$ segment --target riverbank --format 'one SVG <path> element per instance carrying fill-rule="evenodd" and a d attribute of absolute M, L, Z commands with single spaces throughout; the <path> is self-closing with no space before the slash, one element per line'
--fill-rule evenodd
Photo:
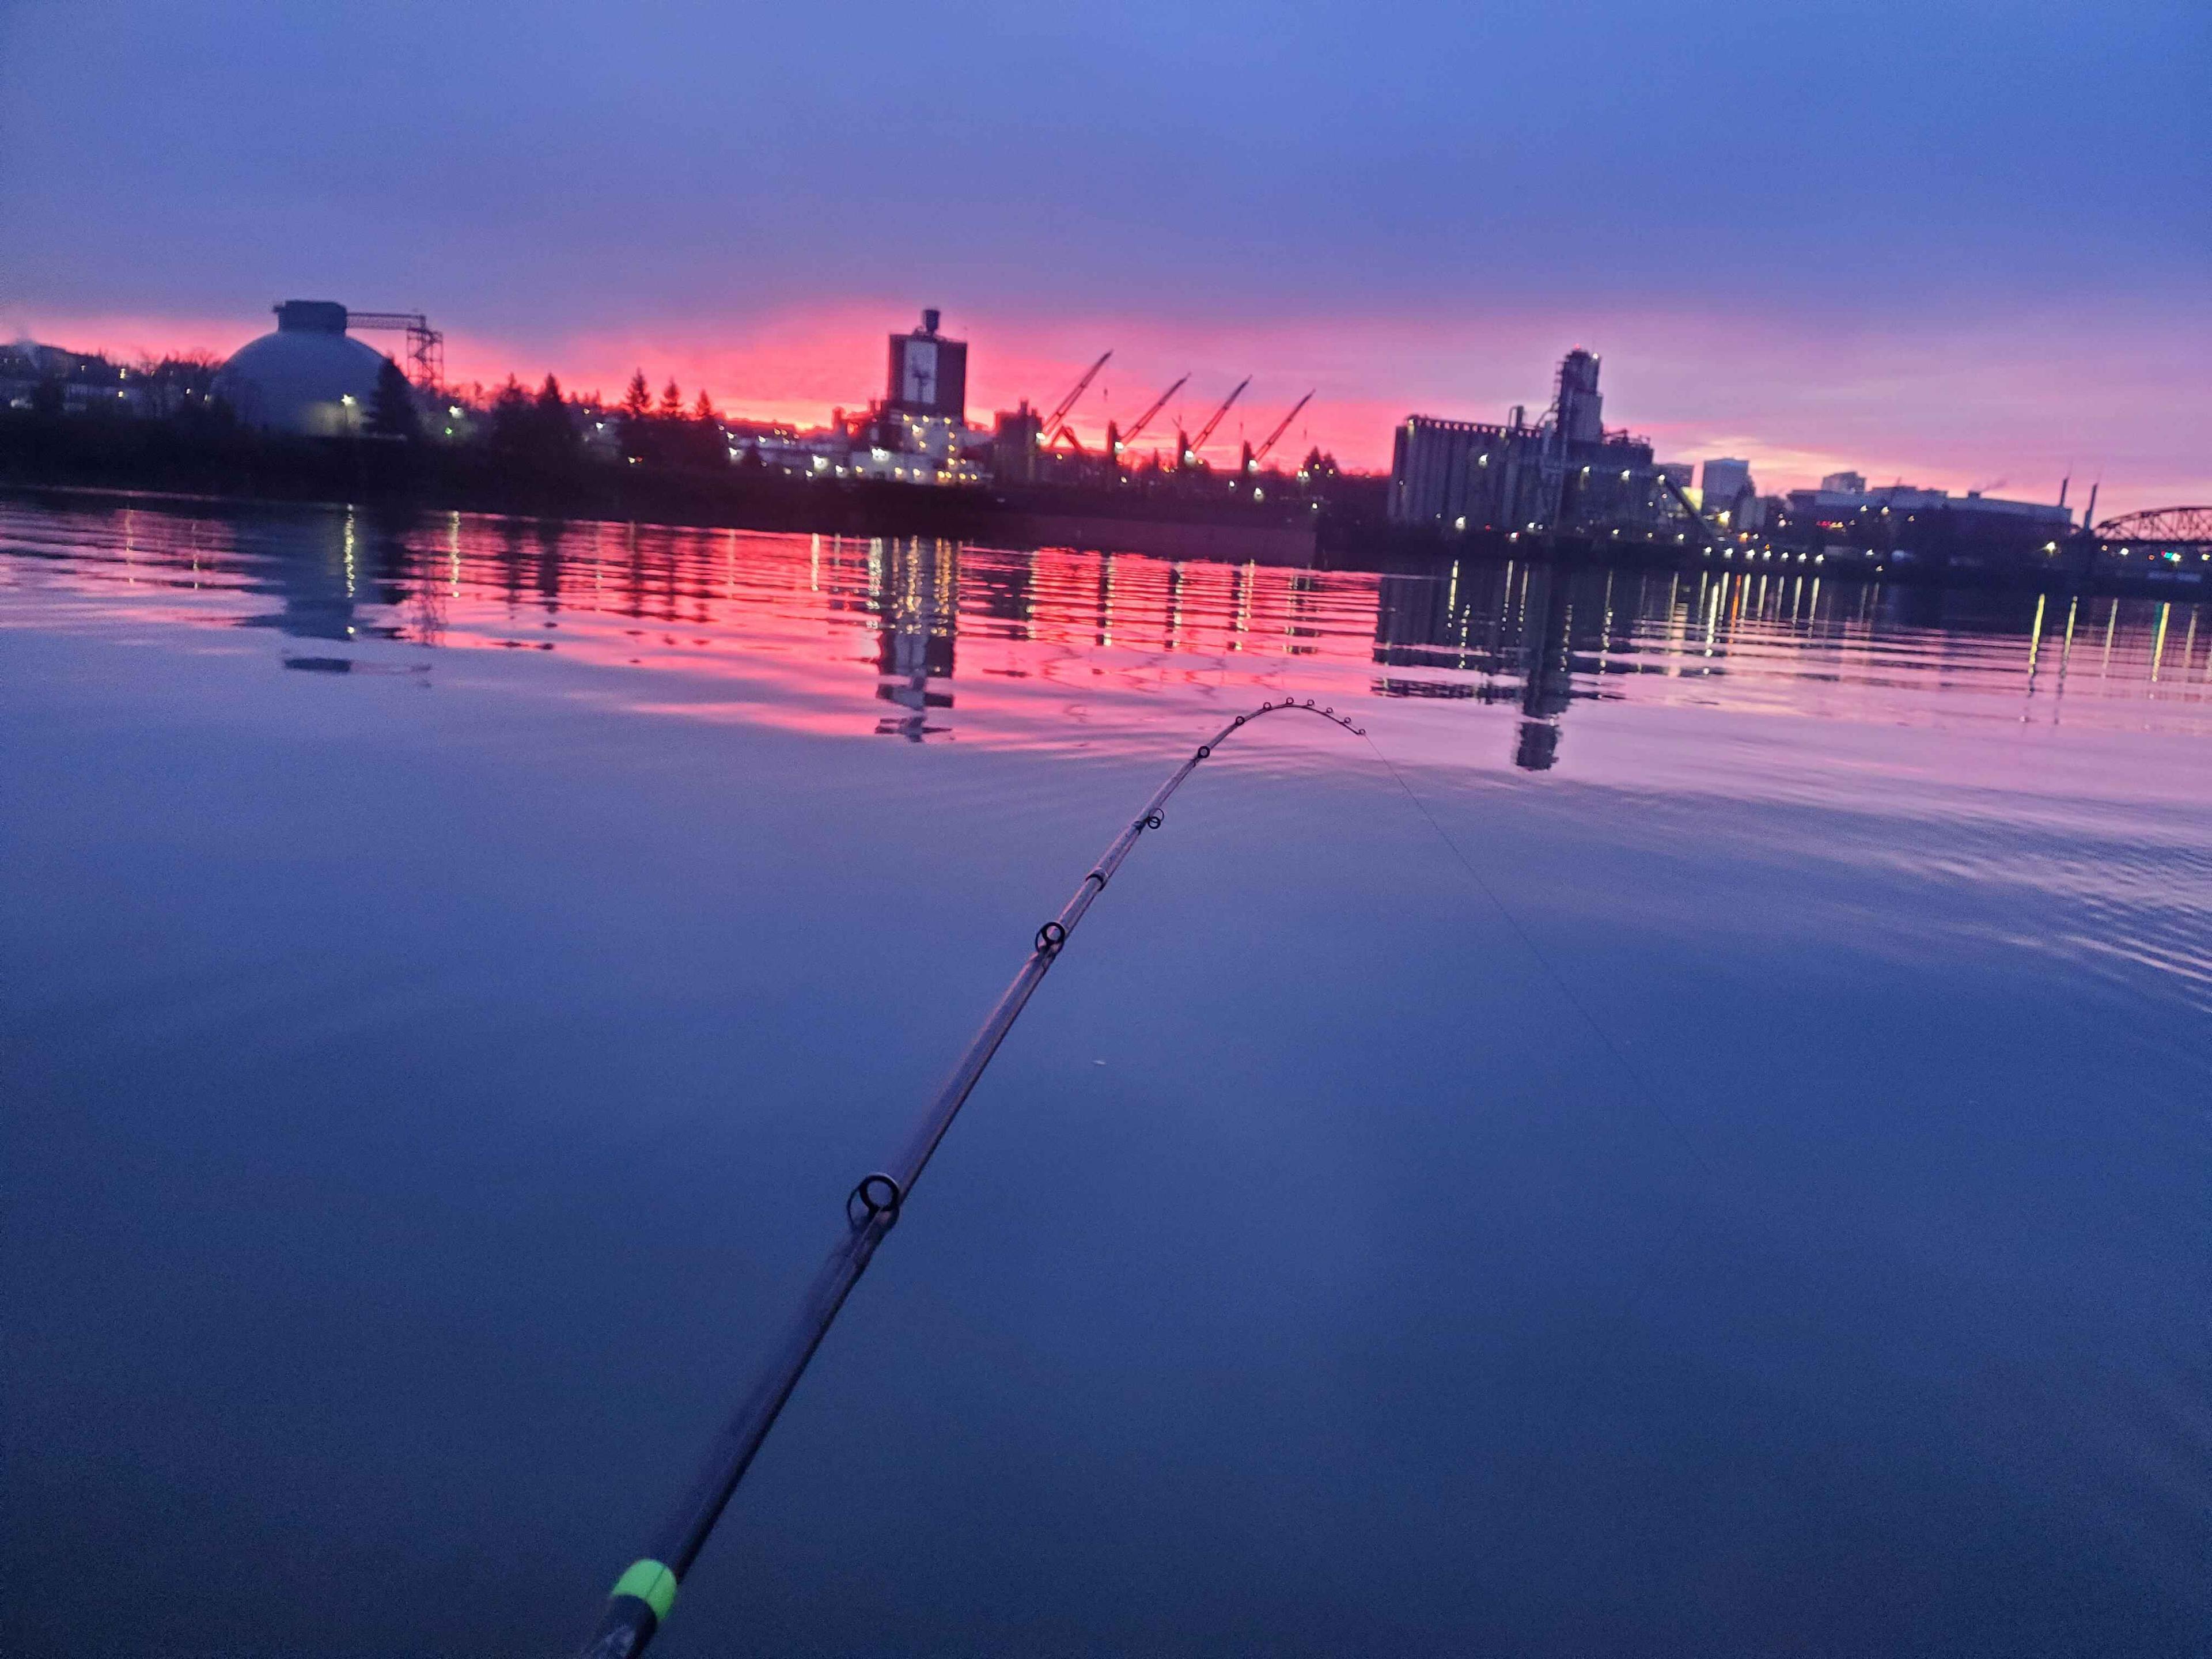
<path fill-rule="evenodd" d="M 556 463 L 484 448 L 270 437 L 224 424 L 46 419 L 0 411 L 0 490 L 121 493 L 145 500 L 354 504 L 395 511 L 459 511 L 525 517 L 873 537 L 928 537 L 1013 549 L 1057 547 L 1266 565 L 1413 574 L 1526 562 L 1638 570 L 1784 572 L 1911 586 L 2069 591 L 2193 599 L 2212 592 L 2212 552 L 2137 556 L 2079 540 L 2050 548 L 1940 557 L 1833 546 L 1710 546 L 1688 530 L 1649 535 L 1422 531 L 1388 526 L 1381 512 L 1384 480 L 1354 476 L 1268 500 L 1231 477 L 1130 477 L 1122 489 L 926 485 L 881 480 L 803 477 L 762 468 L 623 465 L 579 454 Z"/>
<path fill-rule="evenodd" d="M 1322 504 L 1308 499 L 1258 502 L 1211 479 L 1182 483 L 1131 478 L 1124 489 L 935 485 L 795 476 L 765 468 L 625 464 L 580 454 L 554 461 L 479 447 L 272 437 L 209 422 L 196 429 L 177 423 L 47 419 L 0 414 L 0 489 L 120 491 L 205 501 L 352 503 L 392 508 L 861 536 L 922 536 L 1018 547 L 1054 545 L 1286 565 L 1313 564 Z"/>

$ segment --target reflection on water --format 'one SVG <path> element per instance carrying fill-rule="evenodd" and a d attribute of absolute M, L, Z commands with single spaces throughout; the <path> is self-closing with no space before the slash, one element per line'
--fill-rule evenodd
<path fill-rule="evenodd" d="M 765 720 L 924 740 L 1013 738 L 1000 718 L 1039 694 L 1081 699 L 1084 720 L 1109 731 L 1115 700 L 1157 694 L 1257 696 L 1296 684 L 1309 696 L 1461 700 L 1518 709 L 1506 751 L 1522 769 L 1573 767 L 1572 710 L 1579 702 L 1621 701 L 1909 724 L 1942 718 L 2183 732 L 2212 731 L 2212 625 L 2201 605 L 2051 592 L 1963 592 L 1830 580 L 1814 572 L 1644 573 L 1464 563 L 1420 574 L 1313 571 L 1049 550 L 1012 552 L 920 538 L 852 538 L 442 516 L 390 522 L 343 510 L 213 516 L 137 507 L 62 514 L 14 505 L 0 514 L 0 583 L 144 617 L 272 628 L 302 641 L 557 652 L 582 663 L 655 668 L 701 682 L 689 699 Z M 330 669 L 330 653 L 299 654 L 294 664 Z"/>
<path fill-rule="evenodd" d="M 2212 736 L 2212 606 L 2157 599 L 1887 586 L 1803 571 L 1648 573 L 1462 562 L 1425 573 L 1328 572 L 1050 550 L 1012 552 L 929 538 L 857 538 L 444 514 L 384 518 L 343 509 L 37 507 L 0 503 L 0 611 L 107 629 L 122 623 L 270 629 L 303 643 L 280 659 L 299 675 L 380 674 L 435 686 L 442 670 L 489 651 L 543 653 L 592 695 L 637 711 L 817 733 L 1038 750 L 1158 753 L 1163 717 L 1227 710 L 1291 693 L 1340 706 L 1364 696 L 1398 706 L 1386 738 L 1400 760 L 1562 777 L 1790 802 L 1827 816 L 1803 854 L 2017 891 L 2031 921 L 1995 933 L 2094 976 L 2152 963 L 2194 1004 L 2212 1001 L 2212 876 L 2203 866 L 2196 775 L 2100 753 L 2143 738 Z M 1741 719 L 1823 722 L 1820 739 L 1743 749 Z M 1577 743 L 1577 708 L 1601 709 L 1619 736 Z M 1926 751 L 1875 734 L 1887 727 L 1953 736 Z M 1662 744 L 1638 719 L 1677 721 Z"/>

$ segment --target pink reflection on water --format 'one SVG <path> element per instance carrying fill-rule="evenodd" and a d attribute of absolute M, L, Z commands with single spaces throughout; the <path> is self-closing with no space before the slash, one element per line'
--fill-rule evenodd
<path fill-rule="evenodd" d="M 1992 939 L 2114 978 L 2148 967 L 2200 1007 L 2212 1005 L 2212 868 L 2201 833 L 2212 772 L 2212 605 L 2045 592 L 1954 595 L 1842 580 L 1801 568 L 1642 573 L 1455 562 L 1413 574 L 1313 571 L 1048 549 L 1024 552 L 939 542 L 434 515 L 396 522 L 328 507 L 228 509 L 144 501 L 88 505 L 0 504 L 0 633 L 80 632 L 129 650 L 158 647 L 306 671 L 229 682 L 281 705 L 336 675 L 404 676 L 408 684 L 465 697 L 567 699 L 651 720 L 709 721 L 843 741 L 878 739 L 1158 760 L 1260 701 L 1291 695 L 1355 712 L 1379 747 L 1480 844 L 1485 793 L 1508 783 L 1555 791 L 1554 811 L 1629 815 L 1642 837 L 1703 843 L 1761 814 L 1800 825 L 1786 846 L 1735 842 L 1739 857 L 2006 896 Z M 1277 769 L 1374 764 L 1338 732 L 1291 727 L 1240 740 L 1235 763 Z"/>
<path fill-rule="evenodd" d="M 2045 592 L 1954 597 L 1832 578 L 1811 568 L 1639 573 L 1456 563 L 1413 574 L 1316 571 L 1047 549 L 1009 551 L 944 542 L 434 515 L 395 523 L 353 511 L 307 508 L 241 513 L 150 502 L 63 511 L 18 504 L 0 507 L 0 624 L 153 629 L 178 623 L 254 628 L 294 651 L 406 657 L 437 680 L 494 652 L 548 663 L 546 686 L 650 712 L 842 736 L 884 734 L 1020 747 L 1151 741 L 1164 714 L 1205 716 L 1290 692 L 1340 705 L 1382 700 L 1415 760 L 1494 765 L 1501 749 L 1470 741 L 1474 730 L 1521 723 L 1522 766 L 1631 767 L 1620 736 L 1663 711 L 1900 727 L 2212 732 L 2212 616 L 2203 604 Z M 1960 766 L 2018 764 L 1969 744 Z"/>

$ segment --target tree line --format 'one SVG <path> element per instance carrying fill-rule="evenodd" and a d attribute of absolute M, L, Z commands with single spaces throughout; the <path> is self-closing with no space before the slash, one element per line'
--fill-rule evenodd
<path fill-rule="evenodd" d="M 678 382 L 672 377 L 664 387 L 657 404 L 653 401 L 642 368 L 634 372 L 617 410 L 623 451 L 626 458 L 636 461 L 679 466 L 726 465 L 729 460 L 726 437 L 719 413 L 703 386 L 687 413 Z"/>
<path fill-rule="evenodd" d="M 550 467 L 573 461 L 582 453 L 585 422 L 614 419 L 621 454 L 633 463 L 690 468 L 727 465 L 728 452 L 719 412 L 704 388 L 687 409 L 678 384 L 672 377 L 655 401 L 641 368 L 633 374 L 620 404 L 610 416 L 596 398 L 579 400 L 564 392 L 556 377 L 550 373 L 534 394 L 511 374 L 490 400 L 487 440 L 490 450 L 507 458 Z M 421 410 L 412 389 L 395 362 L 386 359 L 368 412 L 368 430 L 377 435 L 411 440 L 423 435 Z"/>

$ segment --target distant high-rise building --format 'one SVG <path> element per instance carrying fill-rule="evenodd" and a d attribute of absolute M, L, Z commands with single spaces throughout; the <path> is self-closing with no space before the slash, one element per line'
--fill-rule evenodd
<path fill-rule="evenodd" d="M 1758 518 L 1758 496 L 1747 459 L 1730 458 L 1709 459 L 1703 464 L 1700 509 L 1709 519 L 1728 529 L 1753 528 L 1753 520 Z"/>
<path fill-rule="evenodd" d="M 909 333 L 890 336 L 889 386 L 884 408 L 890 411 L 923 416 L 937 416 L 957 423 L 965 422 L 966 343 L 945 337 L 937 331 L 940 313 L 933 308 L 924 310 L 921 325 Z"/>
<path fill-rule="evenodd" d="M 1702 467 L 1702 489 L 1704 500 L 1707 505 L 1732 502 L 1743 496 L 1756 494 L 1747 460 L 1730 458 L 1717 458 L 1705 460 Z"/>
<path fill-rule="evenodd" d="M 1844 471 L 1824 476 L 1820 483 L 1820 491 L 1856 495 L 1864 494 L 1869 487 L 1864 476 L 1855 471 Z"/>

